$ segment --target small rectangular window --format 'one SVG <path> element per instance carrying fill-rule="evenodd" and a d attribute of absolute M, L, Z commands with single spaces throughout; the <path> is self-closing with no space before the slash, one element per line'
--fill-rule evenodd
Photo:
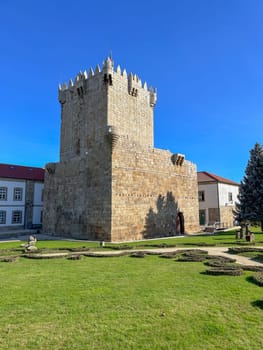
<path fill-rule="evenodd" d="M 205 191 L 199 191 L 198 194 L 199 203 L 201 201 L 205 201 Z"/>
<path fill-rule="evenodd" d="M 0 187 L 0 200 L 7 200 L 7 187 Z"/>
<path fill-rule="evenodd" d="M 231 202 L 233 201 L 233 196 L 231 192 L 229 192 L 228 195 L 228 201 Z"/>
<path fill-rule="evenodd" d="M 23 188 L 14 188 L 14 201 L 22 201 Z"/>
<path fill-rule="evenodd" d="M 44 190 L 42 188 L 41 195 L 41 200 L 43 203 L 44 197 Z"/>
<path fill-rule="evenodd" d="M 22 222 L 22 211 L 13 211 L 12 214 L 12 224 L 21 224 Z"/>
<path fill-rule="evenodd" d="M 0 224 L 6 224 L 6 211 L 0 211 Z"/>
<path fill-rule="evenodd" d="M 43 217 L 43 211 L 41 211 L 40 216 L 40 222 L 42 225 Z"/>

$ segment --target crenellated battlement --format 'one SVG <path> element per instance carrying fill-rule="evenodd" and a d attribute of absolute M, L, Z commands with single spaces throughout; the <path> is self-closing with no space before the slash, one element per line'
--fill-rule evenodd
<path fill-rule="evenodd" d="M 86 69 L 84 72 L 80 71 L 74 79 L 70 79 L 68 83 L 59 84 L 58 88 L 59 92 L 59 100 L 62 104 L 66 102 L 67 99 L 66 94 L 67 90 L 73 92 L 76 90 L 77 93 L 81 98 L 89 85 L 96 81 L 101 83 L 101 85 L 113 85 L 116 78 L 124 79 L 127 86 L 127 92 L 132 96 L 136 97 L 141 89 L 142 90 L 149 93 L 150 106 L 154 107 L 157 101 L 157 88 L 148 87 L 146 82 L 142 83 L 142 81 L 136 74 L 130 73 L 128 75 L 126 69 L 121 69 L 120 65 L 117 65 L 116 70 L 114 67 L 114 62 L 109 56 L 103 63 L 101 68 L 98 64 L 94 71 L 92 66 L 87 73 Z"/>

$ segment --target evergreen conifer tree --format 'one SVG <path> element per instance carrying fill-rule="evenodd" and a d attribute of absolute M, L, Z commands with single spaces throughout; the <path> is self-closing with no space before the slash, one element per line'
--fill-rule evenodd
<path fill-rule="evenodd" d="M 262 146 L 257 142 L 254 147 L 250 152 L 250 158 L 248 162 L 243 180 L 241 182 L 240 190 L 238 195 L 239 203 L 236 203 L 236 219 L 241 222 L 241 221 L 260 222 L 261 224 L 261 229 L 263 232 L 263 150 Z"/>

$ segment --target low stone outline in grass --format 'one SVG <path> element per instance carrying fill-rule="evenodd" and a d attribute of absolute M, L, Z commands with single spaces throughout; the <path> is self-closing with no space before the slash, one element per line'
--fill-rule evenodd
<path fill-rule="evenodd" d="M 18 255 L 14 256 L 4 256 L 0 257 L 0 262 L 14 262 L 18 260 L 20 256 Z"/>

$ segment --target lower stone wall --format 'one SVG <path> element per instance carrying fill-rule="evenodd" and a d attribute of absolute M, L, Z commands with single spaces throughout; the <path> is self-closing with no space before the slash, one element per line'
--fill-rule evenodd
<path fill-rule="evenodd" d="M 82 239 L 111 241 L 111 178 L 110 153 L 102 147 L 100 150 L 94 150 L 84 160 L 77 157 L 66 162 L 55 163 L 47 164 L 46 169 L 44 192 L 43 232 L 58 236 L 65 236 Z"/>
<path fill-rule="evenodd" d="M 220 220 L 222 224 L 223 222 L 224 227 L 229 228 L 234 226 L 234 218 L 233 211 L 234 207 L 230 206 L 221 206 L 220 209 Z"/>
<path fill-rule="evenodd" d="M 66 162 L 48 164 L 45 178 L 44 197 L 43 232 L 54 235 L 93 240 L 118 241 L 127 241 L 157 237 L 173 236 L 177 234 L 199 232 L 198 195 L 196 166 L 192 163 L 185 160 L 181 165 L 175 164 L 173 156 L 170 152 L 151 148 L 146 149 L 131 143 L 125 138 L 120 137 L 116 143 L 110 147 L 107 142 L 99 147 L 88 152 L 86 159 L 77 157 Z"/>
<path fill-rule="evenodd" d="M 146 238 L 172 236 L 184 232 L 189 233 L 197 232 L 200 230 L 199 221 L 199 211 L 197 193 L 198 193 L 196 167 L 193 163 L 186 161 L 181 165 L 174 164 L 172 160 L 172 155 L 169 151 L 165 151 L 157 149 L 141 149 L 136 145 L 131 145 L 127 140 L 119 139 L 113 151 L 112 168 L 112 238 L 113 241 L 137 240 Z"/>

